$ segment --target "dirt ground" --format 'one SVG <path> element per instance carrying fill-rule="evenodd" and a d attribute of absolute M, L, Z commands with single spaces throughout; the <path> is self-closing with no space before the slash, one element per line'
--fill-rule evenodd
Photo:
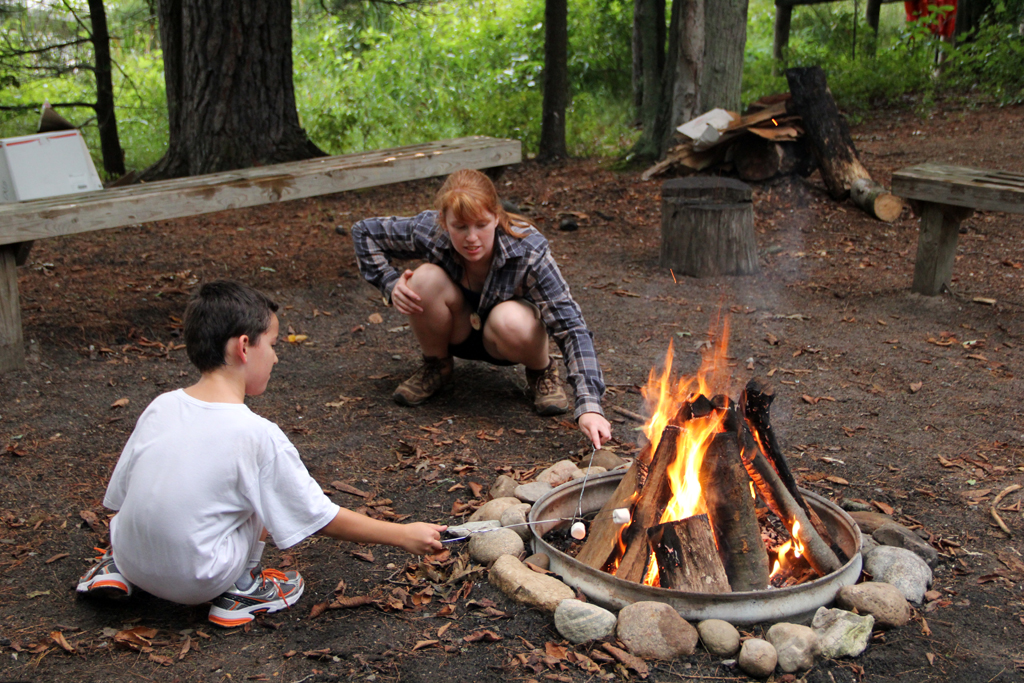
<path fill-rule="evenodd" d="M 417 364 L 417 347 L 403 321 L 358 274 L 350 238 L 334 231 L 364 216 L 413 213 L 429 206 L 439 178 L 309 200 L 38 242 L 19 277 L 29 366 L 0 379 L 0 681 L 412 681 L 596 680 L 639 676 L 600 659 L 600 649 L 562 643 L 549 616 L 510 603 L 454 548 L 449 558 L 422 563 L 398 550 L 311 539 L 285 552 L 268 550 L 267 564 L 301 569 L 307 592 L 295 609 L 258 620 L 250 629 L 221 630 L 206 621 L 206 607 L 179 607 L 142 594 L 120 604 L 77 600 L 73 587 L 106 537 L 105 484 L 138 415 L 156 395 L 195 381 L 178 336 L 186 295 L 199 280 L 229 276 L 263 288 L 281 304 L 282 334 L 306 335 L 305 342 L 278 344 L 280 360 L 266 395 L 250 400 L 251 408 L 284 427 L 312 473 L 342 506 L 370 508 L 376 516 L 448 522 L 501 472 L 526 477 L 537 467 L 588 452 L 571 420 L 535 417 L 524 395 L 522 370 L 458 363 L 455 385 L 420 409 L 399 408 L 389 394 Z M 605 401 L 620 455 L 634 452 L 638 424 L 610 409 L 643 410 L 637 389 L 674 341 L 677 371 L 690 375 L 722 314 L 730 317 L 729 355 L 735 359 L 733 395 L 751 375 L 770 376 L 777 390 L 772 421 L 803 485 L 830 498 L 867 500 L 927 534 L 941 556 L 933 587 L 943 596 L 923 606 L 909 626 L 876 635 L 866 653 L 854 660 L 824 661 L 801 677 L 811 683 L 1024 680 L 1024 521 L 1020 490 L 999 503 L 1010 537 L 990 517 L 991 500 L 1008 486 L 1024 482 L 1021 366 L 1024 359 L 1024 221 L 1020 216 L 980 212 L 963 222 L 951 294 L 928 298 L 909 293 L 919 223 L 907 211 L 894 225 L 873 221 L 850 204 L 830 201 L 817 179 L 779 179 L 755 186 L 754 205 L 762 270 L 758 276 L 699 280 L 674 277 L 659 266 L 659 184 L 582 159 L 553 168 L 530 163 L 508 170 L 498 182 L 503 195 L 530 211 L 547 237 L 592 330 L 609 388 Z M 1020 141 L 1024 108 L 962 109 L 949 103 L 928 117 L 889 111 L 853 129 L 862 158 L 877 180 L 888 185 L 893 170 L 927 160 L 1024 172 Z M 651 666 L 650 681 L 746 679 L 701 651 L 689 658 Z M 314 606 L 331 601 L 343 580 L 345 597 L 371 596 L 371 604 L 313 615 Z M 587 214 L 575 232 L 557 231 L 560 210 Z M 332 482 L 345 483 L 369 494 L 367 499 L 342 492 Z M 114 636 L 134 628 L 134 649 Z"/>

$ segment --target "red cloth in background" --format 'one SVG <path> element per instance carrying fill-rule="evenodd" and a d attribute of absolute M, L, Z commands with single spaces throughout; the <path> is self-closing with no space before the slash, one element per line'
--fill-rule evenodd
<path fill-rule="evenodd" d="M 928 27 L 933 34 L 946 38 L 952 38 L 955 28 L 957 0 L 904 0 L 905 8 L 908 22 L 916 21 L 923 16 L 930 16 L 937 7 L 952 6 L 951 10 L 940 14 L 937 23 L 931 23 Z"/>

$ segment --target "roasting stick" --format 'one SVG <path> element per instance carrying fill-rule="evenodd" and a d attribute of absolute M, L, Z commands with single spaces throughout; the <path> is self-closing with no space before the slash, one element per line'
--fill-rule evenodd
<path fill-rule="evenodd" d="M 596 446 L 592 451 L 587 469 L 581 486 L 579 499 L 574 517 L 574 522 L 571 528 L 571 534 L 574 539 L 581 540 L 586 537 L 586 530 L 585 526 L 581 520 L 582 516 L 582 501 L 593 460 L 596 450 Z"/>
<path fill-rule="evenodd" d="M 447 539 L 443 539 L 440 543 L 450 543 L 467 539 L 474 535 L 496 531 L 500 529 L 535 525 L 549 522 L 568 521 L 575 521 L 579 519 L 575 516 L 571 517 L 556 518 L 513 524 L 503 527 L 496 527 L 471 531 L 467 534 L 459 537 Z M 619 508 L 612 511 L 612 519 L 618 524 L 623 524 L 629 522 L 629 512 L 628 508 Z"/>

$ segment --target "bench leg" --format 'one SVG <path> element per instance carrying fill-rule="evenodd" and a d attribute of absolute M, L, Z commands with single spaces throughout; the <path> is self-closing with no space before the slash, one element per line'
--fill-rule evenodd
<path fill-rule="evenodd" d="M 16 262 L 20 245 L 1 245 L 0 250 L 0 372 L 22 369 L 25 365 L 20 306 L 18 290 Z"/>
<path fill-rule="evenodd" d="M 960 224 L 963 219 L 973 214 L 973 209 L 921 201 L 920 206 L 921 222 L 912 291 L 929 296 L 937 295 L 951 280 L 958 238 Z"/>

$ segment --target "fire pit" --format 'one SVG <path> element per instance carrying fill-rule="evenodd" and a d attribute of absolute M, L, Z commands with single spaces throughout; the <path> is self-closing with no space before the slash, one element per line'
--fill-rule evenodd
<path fill-rule="evenodd" d="M 727 593 L 701 593 L 659 588 L 624 580 L 584 564 L 556 549 L 543 538 L 546 533 L 561 525 L 575 513 L 583 485 L 581 479 L 555 488 L 535 503 L 530 513 L 534 552 L 546 553 L 550 559 L 550 570 L 599 605 L 616 610 L 638 601 L 658 601 L 671 605 L 686 619 L 694 621 L 716 618 L 738 625 L 783 621 L 808 622 L 818 607 L 831 603 L 840 587 L 857 583 L 863 563 L 859 551 L 861 541 L 859 527 L 842 509 L 816 494 L 803 490 L 804 498 L 820 517 L 836 542 L 850 558 L 838 571 L 811 581 L 790 587 Z M 612 495 L 625 473 L 620 470 L 590 477 L 583 492 L 581 508 L 584 515 L 596 514 Z"/>
<path fill-rule="evenodd" d="M 695 377 L 674 378 L 670 344 L 663 372 L 653 371 L 643 392 L 650 417 L 643 429 L 647 441 L 628 470 L 561 486 L 537 502 L 530 513 L 535 549 L 549 554 L 552 569 L 597 602 L 617 607 L 642 599 L 662 600 L 674 606 L 687 618 L 700 619 L 714 616 L 735 623 L 807 618 L 832 599 L 841 586 L 856 582 L 861 568 L 859 529 L 852 519 L 831 503 L 800 488 L 777 439 L 769 414 L 774 395 L 770 387 L 757 378 L 750 378 L 736 400 L 717 391 L 734 381 L 727 351 L 728 325 L 726 321 L 717 344 L 710 343 Z M 572 558 L 554 548 L 542 538 L 553 526 L 544 520 L 558 520 L 573 519 L 572 537 L 584 541 Z M 589 530 L 577 519 L 590 515 Z"/>

